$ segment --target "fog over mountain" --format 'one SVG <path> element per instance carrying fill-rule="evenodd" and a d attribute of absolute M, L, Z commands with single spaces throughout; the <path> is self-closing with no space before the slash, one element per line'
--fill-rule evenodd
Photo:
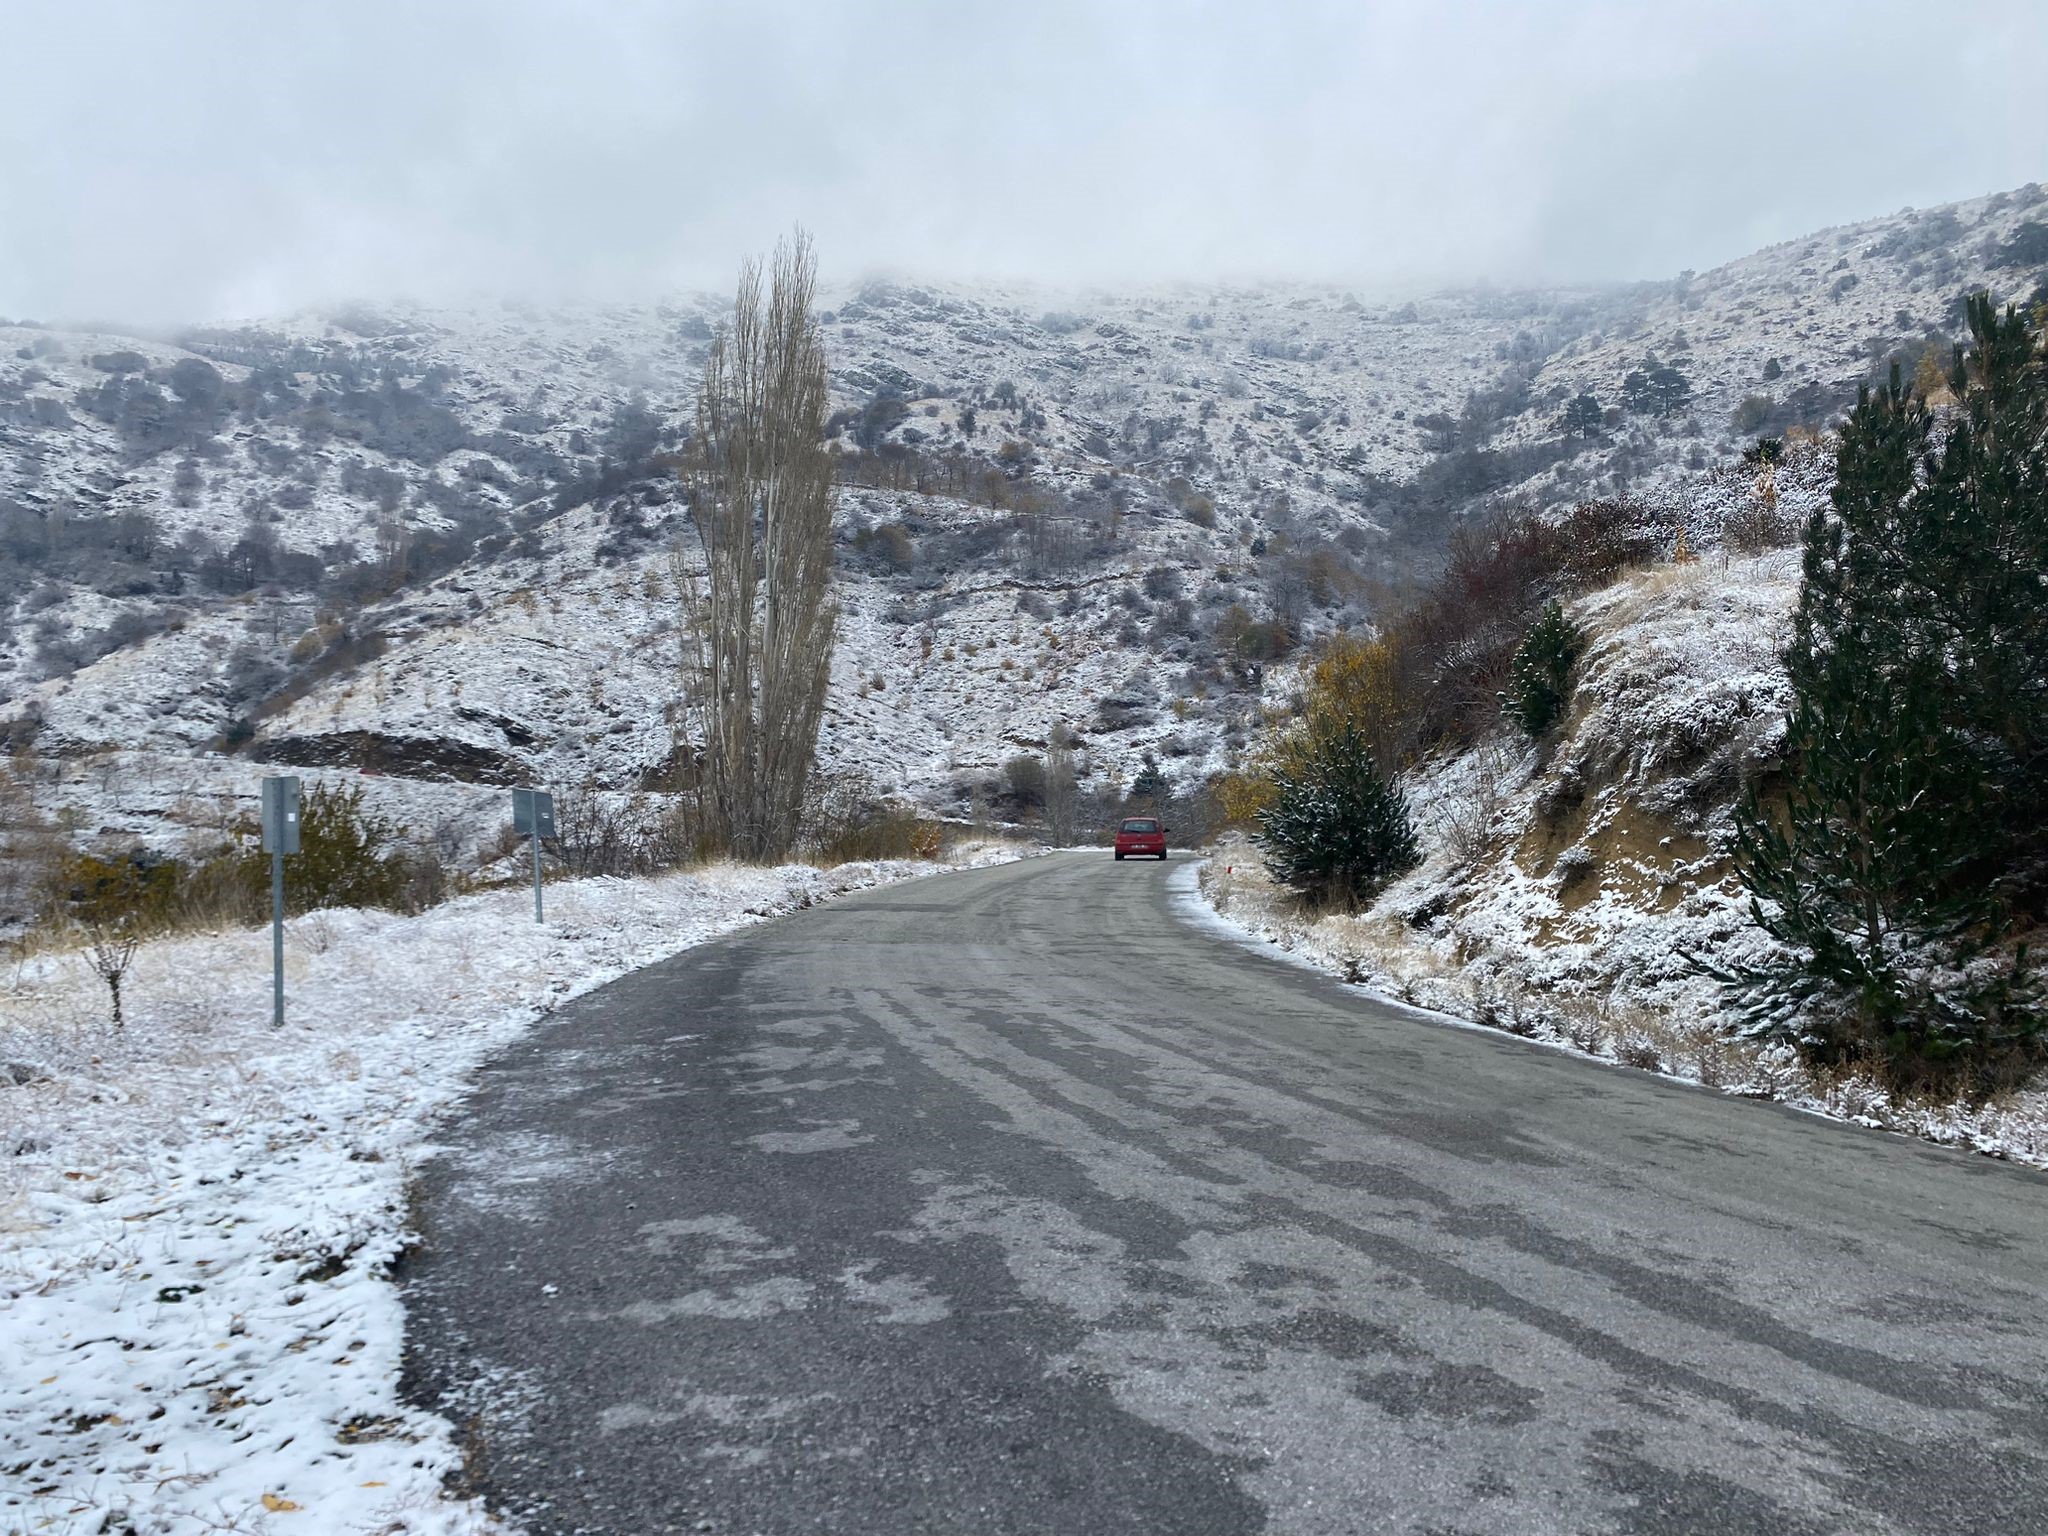
<path fill-rule="evenodd" d="M 726 286 L 736 259 L 800 219 L 817 232 L 829 275 L 1030 279 L 1055 285 L 1183 278 L 1306 278 L 1407 292 L 1475 279 L 1506 283 L 1664 277 L 1838 222 L 2027 182 L 2048 162 L 2048 115 L 2039 110 L 2038 61 L 2048 50 L 2048 11 L 2028 0 L 1635 6 L 1579 0 L 1548 4 L 1084 5 L 1071 0 L 1003 9 L 935 3 L 579 6 L 496 0 L 489 5 L 15 4 L 7 20 L 15 73 L 0 126 L 0 315 L 163 322 L 270 314 L 349 298 L 646 297 L 680 286 Z"/>

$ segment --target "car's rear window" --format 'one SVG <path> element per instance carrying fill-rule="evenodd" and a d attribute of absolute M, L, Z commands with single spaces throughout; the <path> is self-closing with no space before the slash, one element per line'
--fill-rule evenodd
<path fill-rule="evenodd" d="M 1158 831 L 1158 824 L 1155 820 L 1147 819 L 1126 819 L 1121 826 L 1121 830 L 1128 833 L 1152 833 Z"/>

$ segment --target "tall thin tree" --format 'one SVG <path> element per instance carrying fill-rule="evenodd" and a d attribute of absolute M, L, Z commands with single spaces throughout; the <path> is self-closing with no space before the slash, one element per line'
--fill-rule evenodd
<path fill-rule="evenodd" d="M 704 371 L 692 440 L 682 467 L 705 563 L 704 579 L 684 589 L 692 665 L 690 714 L 698 735 L 703 813 L 709 837 L 742 858 L 767 859 L 784 854 L 796 836 L 821 721 L 837 620 L 828 592 L 832 569 L 831 468 L 823 431 L 827 397 L 823 347 L 813 309 L 816 262 L 809 238 L 800 232 L 776 248 L 765 304 L 758 263 L 743 265 L 733 320 L 715 336 Z"/>
<path fill-rule="evenodd" d="M 1048 842 L 1056 848 L 1069 846 L 1075 837 L 1079 797 L 1073 747 L 1074 735 L 1064 723 L 1055 723 L 1050 732 L 1045 764 L 1044 807 Z"/>

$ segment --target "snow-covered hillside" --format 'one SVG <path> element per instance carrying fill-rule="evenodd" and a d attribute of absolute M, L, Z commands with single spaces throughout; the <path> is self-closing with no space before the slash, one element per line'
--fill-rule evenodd
<path fill-rule="evenodd" d="M 1917 354 L 1970 286 L 2023 297 L 2048 278 L 2048 186 L 1823 232 L 1697 276 L 1628 289 L 1443 293 L 1390 303 L 1322 289 L 1181 287 L 1112 295 L 868 285 L 827 295 L 834 444 L 848 456 L 837 508 L 842 624 L 823 743 L 826 767 L 956 810 L 1000 790 L 1000 767 L 1063 723 L 1079 735 L 1088 786 L 1114 791 L 1153 759 L 1171 783 L 1194 785 L 1229 758 L 1268 703 L 1264 664 L 1291 644 L 1372 617 L 1375 585 L 1425 564 L 1456 520 L 1505 497 L 1551 506 L 1627 489 L 1696 516 L 1749 436 L 1827 417 L 1889 353 Z M 461 785 L 472 799 L 521 781 L 626 791 L 660 784 L 677 761 L 678 617 L 673 550 L 691 545 L 678 482 L 661 462 L 686 430 L 692 389 L 723 300 L 699 294 L 656 305 L 589 310 L 365 311 L 139 336 L 12 323 L 0 335 L 0 737 L 71 765 L 34 780 L 92 791 L 69 805 L 83 835 L 150 819 L 115 786 L 198 776 L 247 795 L 263 761 L 377 772 L 376 798 L 409 796 L 405 783 Z M 1601 416 L 1567 432 L 1561 413 L 1589 393 Z M 1690 397 L 1643 381 L 1675 366 Z M 106 775 L 82 766 L 112 752 L 133 771 Z"/>

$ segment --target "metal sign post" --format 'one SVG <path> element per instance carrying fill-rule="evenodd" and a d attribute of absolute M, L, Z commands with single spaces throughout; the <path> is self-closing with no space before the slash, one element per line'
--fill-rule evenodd
<path fill-rule="evenodd" d="M 295 776 L 267 776 L 261 782 L 261 848 L 271 854 L 273 925 L 273 1026 L 282 1027 L 284 1020 L 284 982 L 283 927 L 285 909 L 284 890 L 284 857 L 300 852 L 300 779 Z"/>
<path fill-rule="evenodd" d="M 515 835 L 524 834 L 530 837 L 531 844 L 535 916 L 536 923 L 543 922 L 541 840 L 556 837 L 555 808 L 551 793 L 540 790 L 514 788 L 513 793 Z"/>

